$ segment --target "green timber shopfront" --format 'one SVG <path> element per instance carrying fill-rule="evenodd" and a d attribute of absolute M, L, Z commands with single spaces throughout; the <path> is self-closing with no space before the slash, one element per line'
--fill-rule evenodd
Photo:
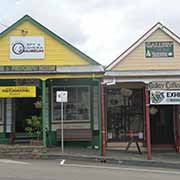
<path fill-rule="evenodd" d="M 0 59 L 1 63 L 0 70 L 0 144 L 19 143 L 28 143 L 28 137 L 26 131 L 28 125 L 26 120 L 34 116 L 40 117 L 42 125 L 41 139 L 44 145 L 60 145 L 60 139 L 57 134 L 61 129 L 61 117 L 60 112 L 61 108 L 60 103 L 56 103 L 56 91 L 68 91 L 68 102 L 64 104 L 64 141 L 71 144 L 91 146 L 97 146 L 101 149 L 101 116 L 100 99 L 101 95 L 100 86 L 104 71 L 103 67 L 98 63 L 77 49 L 29 16 L 26 15 L 0 34 L 0 40 L 1 44 L 0 51 Z M 74 133 L 72 137 L 71 132 Z"/>

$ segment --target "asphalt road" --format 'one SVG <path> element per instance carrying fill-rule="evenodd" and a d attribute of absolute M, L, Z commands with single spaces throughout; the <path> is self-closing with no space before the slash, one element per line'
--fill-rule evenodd
<path fill-rule="evenodd" d="M 127 167 L 123 167 L 112 165 L 93 163 L 89 163 L 87 164 L 82 162 L 72 161 L 66 161 L 63 165 L 63 161 L 53 160 L 43 160 L 39 161 L 35 160 L 24 161 L 16 160 L 18 161 L 0 159 L 0 180 L 97 180 L 95 179 L 102 180 L 112 180 L 116 179 L 121 180 L 174 180 L 180 180 L 180 170 L 162 169 L 145 168 Z"/>

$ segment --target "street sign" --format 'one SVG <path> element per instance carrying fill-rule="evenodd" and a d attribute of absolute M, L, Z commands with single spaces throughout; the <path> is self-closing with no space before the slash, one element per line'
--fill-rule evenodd
<path fill-rule="evenodd" d="M 61 104 L 61 148 L 63 153 L 64 151 L 64 132 L 63 123 L 64 125 L 63 120 L 64 115 L 63 112 L 63 103 L 67 102 L 68 100 L 67 95 L 68 97 L 68 92 L 66 91 L 56 91 L 56 102 L 60 102 Z"/>
<path fill-rule="evenodd" d="M 56 94 L 56 102 L 67 102 L 68 100 L 67 95 L 68 97 L 68 95 L 67 91 L 57 91 Z"/>

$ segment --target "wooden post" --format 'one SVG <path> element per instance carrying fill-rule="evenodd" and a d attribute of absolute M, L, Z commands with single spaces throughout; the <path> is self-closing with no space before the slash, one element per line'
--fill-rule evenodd
<path fill-rule="evenodd" d="M 42 80 L 42 124 L 43 138 L 43 145 L 46 146 L 47 145 L 46 140 L 46 117 L 45 110 L 46 112 L 45 108 L 46 109 L 45 105 L 46 101 L 46 81 L 44 80 Z"/>
<path fill-rule="evenodd" d="M 146 136 L 147 152 L 147 160 L 151 160 L 152 159 L 151 146 L 151 140 L 150 125 L 150 121 L 149 106 L 149 96 L 148 85 L 146 85 L 145 88 L 145 111 L 146 117 L 145 115 L 146 127 L 145 125 L 146 129 Z"/>
<path fill-rule="evenodd" d="M 106 155 L 106 134 L 105 119 L 105 106 L 104 97 L 105 99 L 104 94 L 104 85 L 105 84 L 101 83 L 101 106 L 102 120 L 102 124 L 101 122 L 102 126 L 102 156 L 105 157 Z"/>
<path fill-rule="evenodd" d="M 102 133 L 101 135 L 102 129 L 102 125 L 101 110 L 101 82 L 102 81 L 98 80 L 98 108 L 99 114 L 98 112 L 99 116 L 99 119 L 98 117 L 99 121 L 99 148 L 100 154 L 102 157 L 102 152 L 103 154 L 102 149 Z"/>

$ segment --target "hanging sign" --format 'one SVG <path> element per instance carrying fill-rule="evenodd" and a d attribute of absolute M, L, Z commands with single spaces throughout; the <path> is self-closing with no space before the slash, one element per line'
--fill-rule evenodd
<path fill-rule="evenodd" d="M 44 57 L 44 50 L 45 52 L 44 43 L 44 37 L 38 36 L 11 36 L 10 39 L 10 59 L 43 59 Z"/>
<path fill-rule="evenodd" d="M 36 86 L 0 86 L 0 98 L 19 98 L 32 97 L 36 97 Z"/>
<path fill-rule="evenodd" d="M 57 91 L 56 94 L 56 102 L 67 102 L 68 100 L 67 95 L 68 97 L 68 95 L 67 91 Z"/>
<path fill-rule="evenodd" d="M 169 104 L 173 105 L 177 105 L 180 104 L 180 91 L 166 90 L 151 90 L 150 93 L 150 104 L 158 105 L 162 104 L 167 105 L 165 104 L 169 105 L 167 104 L 171 105 Z"/>
<path fill-rule="evenodd" d="M 163 57 L 165 58 L 170 57 L 174 57 L 174 53 L 173 42 L 165 41 L 161 41 L 163 42 L 145 42 L 145 57 L 148 58 L 159 58 Z"/>

